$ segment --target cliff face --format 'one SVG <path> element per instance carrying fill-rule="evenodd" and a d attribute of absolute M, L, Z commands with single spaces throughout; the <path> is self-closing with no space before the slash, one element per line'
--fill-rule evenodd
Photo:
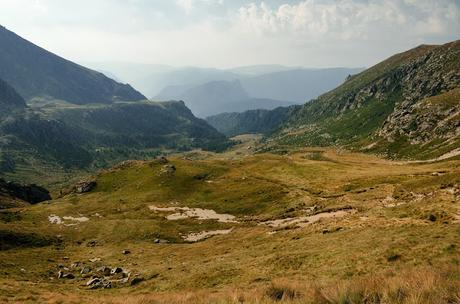
<path fill-rule="evenodd" d="M 460 54 L 460 40 L 440 46 L 420 46 L 404 53 L 398 54 L 359 74 L 351 77 L 341 86 L 308 103 L 290 117 L 281 132 L 276 133 L 275 139 L 278 144 L 299 145 L 343 145 L 386 154 L 389 156 L 422 158 L 435 157 L 459 147 L 459 120 Z"/>

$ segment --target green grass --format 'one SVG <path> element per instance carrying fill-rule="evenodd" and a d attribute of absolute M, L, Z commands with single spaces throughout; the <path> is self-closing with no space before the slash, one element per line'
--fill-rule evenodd
<path fill-rule="evenodd" d="M 374 279 L 396 280 L 402 289 L 403 273 L 410 273 L 411 278 L 436 277 L 455 272 L 459 264 L 459 226 L 453 222 L 458 209 L 453 201 L 458 199 L 447 190 L 458 188 L 460 174 L 458 161 L 421 164 L 400 164 L 366 155 L 334 151 L 329 149 L 306 149 L 283 155 L 262 154 L 236 158 L 232 155 L 209 155 L 199 160 L 186 160 L 180 155 L 169 160 L 177 169 L 174 175 L 159 174 L 163 165 L 158 161 L 131 162 L 117 168 L 101 172 L 97 177 L 98 186 L 91 193 L 80 195 L 72 194 L 52 202 L 23 209 L 15 215 L 6 210 L 0 218 L 0 231 L 23 240 L 19 243 L 9 242 L 10 249 L 0 251 L 1 282 L 0 299 L 13 299 L 24 302 L 44 300 L 48 296 L 68 302 L 80 299 L 118 302 L 129 294 L 134 304 L 143 302 L 141 295 L 161 303 L 178 303 L 189 293 L 190 302 L 205 303 L 214 296 L 223 303 L 233 303 L 231 290 L 253 291 L 249 294 L 235 291 L 238 297 L 248 297 L 248 302 L 271 303 L 275 294 L 281 290 L 294 290 L 295 297 L 289 300 L 306 303 L 320 294 L 328 295 L 329 299 L 362 299 L 370 289 L 386 298 L 393 287 L 366 285 Z M 102 259 L 97 265 L 121 266 L 141 274 L 145 281 L 134 287 L 122 287 L 107 291 L 87 291 L 82 285 L 86 280 L 64 281 L 56 279 L 57 264 L 69 265 L 76 261 L 87 261 L 95 256 Z M 262 220 L 302 216 L 308 206 L 317 206 L 317 212 L 350 206 L 358 212 L 345 218 L 327 219 L 302 228 L 271 229 L 257 223 Z M 167 221 L 164 214 L 152 212 L 147 206 L 176 206 L 207 208 L 237 216 L 239 223 L 221 223 L 214 221 L 190 219 Z M 181 236 L 189 232 L 234 228 L 231 233 L 193 244 L 184 243 Z M 423 297 L 428 301 L 434 293 L 449 297 L 455 297 L 454 289 L 444 290 L 442 286 L 459 286 L 459 276 L 432 282 L 429 291 Z M 52 214 L 63 216 L 88 216 L 90 221 L 67 227 L 49 223 L 47 217 Z M 389 208 L 382 207 L 383 202 L 390 195 L 399 206 Z M 330 292 L 333 287 L 346 286 L 334 297 Z M 154 239 L 167 239 L 170 244 L 155 244 Z M 96 247 L 87 247 L 92 240 L 97 242 Z M 121 253 L 124 248 L 132 253 L 126 256 Z M 35 243 L 35 239 L 52 241 Z M 440 303 L 449 303 L 443 297 Z M 412 303 L 406 299 L 400 303 Z M 34 288 L 27 292 L 32 283 Z M 415 200 L 421 194 L 423 199 Z"/>

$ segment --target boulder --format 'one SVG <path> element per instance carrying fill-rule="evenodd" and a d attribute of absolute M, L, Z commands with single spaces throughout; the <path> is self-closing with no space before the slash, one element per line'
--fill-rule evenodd
<path fill-rule="evenodd" d="M 113 275 L 114 274 L 122 273 L 123 271 L 123 269 L 119 267 L 114 267 L 116 268 L 112 268 L 110 273 Z"/>
<path fill-rule="evenodd" d="M 20 200 L 31 204 L 35 204 L 52 199 L 48 190 L 35 184 L 25 185 L 13 182 L 8 182 L 0 178 L 0 196 L 5 198 L 3 200 Z"/>
<path fill-rule="evenodd" d="M 133 286 L 138 284 L 144 281 L 145 279 L 143 277 L 137 276 L 138 277 L 134 277 L 131 282 L 130 285 Z"/>
<path fill-rule="evenodd" d="M 58 273 L 58 279 L 73 279 L 76 277 L 71 273 L 64 273 L 61 269 Z"/>
<path fill-rule="evenodd" d="M 98 272 L 105 276 L 109 276 L 111 273 L 111 269 L 109 267 L 103 266 L 99 268 L 98 267 L 97 272 Z"/>
<path fill-rule="evenodd" d="M 87 274 L 91 272 L 91 268 L 89 266 L 85 266 L 81 268 L 80 274 Z"/>
<path fill-rule="evenodd" d="M 174 175 L 176 171 L 176 167 L 174 165 L 168 164 L 166 165 L 164 165 L 160 170 L 160 175 L 166 176 L 170 176 Z"/>
<path fill-rule="evenodd" d="M 81 194 L 83 193 L 87 193 L 93 190 L 97 185 L 96 181 L 94 180 L 89 180 L 85 181 L 82 181 L 75 185 L 73 189 L 73 193 Z"/>

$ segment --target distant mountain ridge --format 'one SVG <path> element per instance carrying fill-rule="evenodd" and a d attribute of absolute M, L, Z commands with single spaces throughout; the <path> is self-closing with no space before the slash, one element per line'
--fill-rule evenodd
<path fill-rule="evenodd" d="M 6 81 L 25 99 L 29 101 L 35 98 L 62 100 L 76 104 L 101 103 L 111 103 L 118 100 L 127 101 L 135 101 L 147 99 L 143 95 L 134 89 L 130 85 L 118 83 L 102 74 L 69 61 L 39 47 L 1 26 L 0 27 L 0 77 Z"/>
<path fill-rule="evenodd" d="M 260 98 L 251 98 L 237 79 L 233 81 L 215 81 L 206 83 L 202 85 L 187 89 L 179 95 L 172 94 L 168 96 L 167 100 L 183 100 L 187 106 L 191 109 L 193 113 L 199 117 L 205 117 L 218 114 L 224 112 L 243 112 L 247 110 L 258 109 L 272 109 L 281 106 L 290 106 L 292 103 L 276 100 Z M 174 91 L 174 87 L 168 87 L 162 92 L 165 93 L 167 89 Z"/>

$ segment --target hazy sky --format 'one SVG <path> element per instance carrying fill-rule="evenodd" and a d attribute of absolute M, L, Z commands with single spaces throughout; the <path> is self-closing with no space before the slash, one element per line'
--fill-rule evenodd
<path fill-rule="evenodd" d="M 129 62 L 216 67 L 231 67 L 245 65 L 272 63 L 312 67 L 350 66 L 369 66 L 395 53 L 423 43 L 442 43 L 460 38 L 460 0 L 301 0 L 248 0 L 26 0 L 0 0 L 0 22 L 9 29 L 41 46 L 66 58 L 79 62 Z"/>

